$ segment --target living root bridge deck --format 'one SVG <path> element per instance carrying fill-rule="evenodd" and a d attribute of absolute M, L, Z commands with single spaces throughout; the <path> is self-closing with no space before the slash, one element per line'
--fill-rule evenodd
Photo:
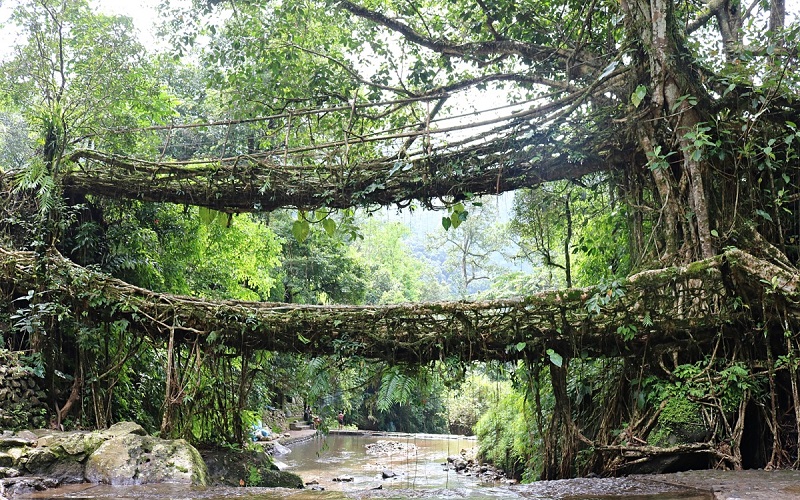
<path fill-rule="evenodd" d="M 741 337 L 742 325 L 760 321 L 761 312 L 777 307 L 796 319 L 798 306 L 798 273 L 791 267 L 762 260 L 735 248 L 715 257 L 686 266 L 641 272 L 614 286 L 544 292 L 522 298 L 476 302 L 442 302 L 372 306 L 328 305 L 324 306 L 234 301 L 215 301 L 152 292 L 77 265 L 53 252 L 38 261 L 33 253 L 0 249 L 0 288 L 7 308 L 25 308 L 24 298 L 33 290 L 33 301 L 64 303 L 76 317 L 91 323 L 125 318 L 134 332 L 182 342 L 220 343 L 241 350 L 267 350 L 294 353 L 356 355 L 395 362 L 424 363 L 453 356 L 463 360 L 506 360 L 545 355 L 549 348 L 563 357 L 640 355 L 690 346 L 707 346 L 720 338 Z M 37 274 L 35 268 L 47 270 Z"/>

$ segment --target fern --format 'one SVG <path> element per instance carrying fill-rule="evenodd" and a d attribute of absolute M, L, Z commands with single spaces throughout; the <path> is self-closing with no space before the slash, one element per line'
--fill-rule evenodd
<path fill-rule="evenodd" d="M 47 214 L 56 207 L 55 186 L 55 182 L 42 161 L 33 161 L 25 168 L 17 179 L 16 185 L 14 189 L 15 194 L 21 191 L 35 191 L 39 206 L 39 211 L 41 215 Z"/>
<path fill-rule="evenodd" d="M 408 404 L 411 400 L 417 385 L 416 378 L 403 373 L 396 367 L 391 367 L 382 377 L 377 400 L 377 408 L 381 411 L 386 411 L 394 404 Z"/>

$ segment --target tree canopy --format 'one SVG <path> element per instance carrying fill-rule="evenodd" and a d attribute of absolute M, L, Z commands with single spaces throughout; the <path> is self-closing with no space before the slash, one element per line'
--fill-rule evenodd
<path fill-rule="evenodd" d="M 627 201 L 636 254 L 673 262 L 709 257 L 725 245 L 731 228 L 750 221 L 782 248 L 795 229 L 782 207 L 794 197 L 793 171 L 797 130 L 791 119 L 797 113 L 796 25 L 784 27 L 784 5 L 777 0 L 763 12 L 758 4 L 745 10 L 732 3 L 608 2 L 533 2 L 529 4 L 468 2 L 397 4 L 388 1 L 365 5 L 352 2 L 243 3 L 216 29 L 200 56 L 209 66 L 209 83 L 217 89 L 229 115 L 217 127 L 214 157 L 202 152 L 188 163 L 168 161 L 156 148 L 149 158 L 127 158 L 79 149 L 68 156 L 78 164 L 63 180 L 68 190 L 203 204 L 231 212 L 293 205 L 303 209 L 443 200 L 449 202 L 471 194 L 495 193 L 557 179 L 573 180 L 600 171 Z M 463 102 L 493 89 L 497 104 L 466 111 Z M 186 15 L 201 16 L 205 9 L 198 7 Z M 164 127 L 167 137 L 178 127 Z"/>

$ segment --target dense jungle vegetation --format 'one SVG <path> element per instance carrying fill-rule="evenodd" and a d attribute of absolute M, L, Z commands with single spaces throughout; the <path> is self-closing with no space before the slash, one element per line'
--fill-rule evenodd
<path fill-rule="evenodd" d="M 483 456 L 526 480 L 695 467 L 797 467 L 800 463 L 800 392 L 798 388 L 800 213 L 798 21 L 784 1 L 550 0 L 363 0 L 195 0 L 191 6 L 162 2 L 158 44 L 144 46 L 128 17 L 106 15 L 87 0 L 24 0 L 11 7 L 2 33 L 15 41 L 0 59 L 0 348 L 3 359 L 17 359 L 41 381 L 43 405 L 32 414 L 22 405 L 3 404 L 0 427 L 49 426 L 99 428 L 132 419 L 152 432 L 202 443 L 242 444 L 265 408 L 310 405 L 331 422 L 341 408 L 359 428 L 478 434 Z M 482 328 L 473 303 L 495 304 L 496 316 L 523 311 L 498 331 Z M 447 325 L 407 341 L 412 318 L 427 318 Z M 346 331 L 346 305 L 361 306 L 359 322 Z M 422 209 L 439 211 L 434 225 L 418 223 Z M 377 354 L 368 348 L 380 341 L 396 347 Z M 514 338 L 497 348 L 496 338 Z"/>

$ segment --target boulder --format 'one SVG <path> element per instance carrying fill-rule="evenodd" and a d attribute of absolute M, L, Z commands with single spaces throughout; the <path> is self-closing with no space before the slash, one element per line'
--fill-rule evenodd
<path fill-rule="evenodd" d="M 263 451 L 245 450 L 234 450 L 222 448 L 203 449 L 201 453 L 208 469 L 210 484 L 215 485 L 237 486 L 244 484 L 248 486 L 269 487 L 303 488 L 303 483 L 301 478 L 295 474 L 284 471 L 280 471 L 269 455 Z"/>
<path fill-rule="evenodd" d="M 291 449 L 283 445 L 278 442 L 273 442 L 271 448 L 272 455 L 281 456 L 291 453 Z"/>
<path fill-rule="evenodd" d="M 69 432 L 53 432 L 39 436 L 37 443 L 38 448 L 46 448 L 60 460 L 65 459 L 79 461 L 83 461 L 90 455 L 108 438 L 101 432 L 90 432 L 73 431 Z"/>
<path fill-rule="evenodd" d="M 293 473 L 285 471 L 268 470 L 261 473 L 261 483 L 257 486 L 266 487 L 301 489 L 304 488 L 303 481 L 301 477 Z"/>
<path fill-rule="evenodd" d="M 48 448 L 34 448 L 29 450 L 18 460 L 20 466 L 24 466 L 25 470 L 30 473 L 36 475 L 46 475 L 47 471 L 53 463 L 55 463 L 58 457 Z"/>
<path fill-rule="evenodd" d="M 21 472 L 17 469 L 9 467 L 0 467 L 0 479 L 5 478 L 14 478 L 20 476 Z"/>
<path fill-rule="evenodd" d="M 45 477 L 29 477 L 20 477 L 8 478 L 0 480 L 0 492 L 11 498 L 21 495 L 40 491 L 58 486 L 58 482 L 53 479 Z"/>
<path fill-rule="evenodd" d="M 17 434 L 9 433 L 4 432 L 0 437 L 0 450 L 4 450 L 15 447 L 34 446 L 36 445 L 36 438 L 31 439 L 30 437 L 26 435 L 22 436 Z"/>
<path fill-rule="evenodd" d="M 38 447 L 25 450 L 24 454 L 17 460 L 19 467 L 23 469 L 26 475 L 46 477 L 61 484 L 84 482 L 84 470 L 83 461 L 86 457 L 85 453 L 74 455 L 64 454 L 60 448 L 53 448 Z"/>
<path fill-rule="evenodd" d="M 148 434 L 141 425 L 133 422 L 120 422 L 113 425 L 108 429 L 102 432 L 112 437 L 118 437 L 130 434 L 145 436 Z"/>
<path fill-rule="evenodd" d="M 106 440 L 90 455 L 86 463 L 85 476 L 88 481 L 116 485 L 124 485 L 162 483 L 178 483 L 204 486 L 208 484 L 208 475 L 206 467 L 198 451 L 184 440 L 164 440 L 152 437 L 129 433 Z"/>

